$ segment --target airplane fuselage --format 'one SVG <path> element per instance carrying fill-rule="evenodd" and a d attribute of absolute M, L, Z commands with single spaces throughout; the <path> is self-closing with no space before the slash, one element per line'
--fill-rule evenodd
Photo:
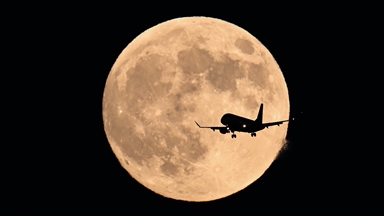
<path fill-rule="evenodd" d="M 221 119 L 221 123 L 227 127 L 229 131 L 228 132 L 236 131 L 250 133 L 254 132 L 259 131 L 265 128 L 266 127 L 261 124 L 257 123 L 257 122 L 250 119 L 245 118 L 229 113 L 223 115 Z"/>

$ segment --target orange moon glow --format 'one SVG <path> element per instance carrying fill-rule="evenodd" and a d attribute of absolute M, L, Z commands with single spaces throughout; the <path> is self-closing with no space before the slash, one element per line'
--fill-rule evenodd
<path fill-rule="evenodd" d="M 232 139 L 230 134 L 221 134 L 208 129 L 201 129 L 196 126 L 194 119 L 202 125 L 221 126 L 220 119 L 223 114 L 231 113 L 252 119 L 256 118 L 260 103 L 264 104 L 263 122 L 277 121 L 289 118 L 289 104 L 288 91 L 282 72 L 270 52 L 251 34 L 239 27 L 219 19 L 203 17 L 185 17 L 171 20 L 152 27 L 135 38 L 121 53 L 114 64 L 106 81 L 103 99 L 103 119 L 105 132 L 111 147 L 122 167 L 135 179 L 147 188 L 163 196 L 174 199 L 189 201 L 209 201 L 226 197 L 243 189 L 258 179 L 269 167 L 284 144 L 288 125 L 277 126 L 257 132 L 257 137 L 252 137 L 246 133 L 237 133 L 237 139 Z"/>

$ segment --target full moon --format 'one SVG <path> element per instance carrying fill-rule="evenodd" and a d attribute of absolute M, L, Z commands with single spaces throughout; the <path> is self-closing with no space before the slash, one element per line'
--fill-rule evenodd
<path fill-rule="evenodd" d="M 162 196 L 178 200 L 201 202 L 223 198 L 242 190 L 262 176 L 274 160 L 285 143 L 288 123 L 271 127 L 258 132 L 256 138 L 247 133 L 236 133 L 238 138 L 232 139 L 230 134 L 222 134 L 217 131 L 199 128 L 194 121 L 203 126 L 222 126 L 220 120 L 223 114 L 231 113 L 255 120 L 260 104 L 264 104 L 263 122 L 277 121 L 289 119 L 289 100 L 286 82 L 276 61 L 264 45 L 244 29 L 220 19 L 204 17 L 185 17 L 163 22 L 147 30 L 135 38 L 122 52 L 114 63 L 107 79 L 102 102 L 104 129 L 112 150 L 123 168 L 135 179 L 145 187 Z"/>

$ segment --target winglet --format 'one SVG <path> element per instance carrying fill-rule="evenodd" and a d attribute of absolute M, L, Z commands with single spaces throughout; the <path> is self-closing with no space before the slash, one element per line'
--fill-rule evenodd
<path fill-rule="evenodd" d="M 197 126 L 201 128 L 201 127 L 196 121 L 194 122 L 198 125 Z"/>

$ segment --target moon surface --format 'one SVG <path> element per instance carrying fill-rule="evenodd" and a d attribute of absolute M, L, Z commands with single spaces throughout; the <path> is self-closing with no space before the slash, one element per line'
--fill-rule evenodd
<path fill-rule="evenodd" d="M 147 30 L 134 39 L 119 55 L 111 70 L 106 82 L 103 99 L 103 118 L 105 133 L 113 151 L 122 166 L 135 179 L 145 187 L 165 197 L 185 201 L 209 201 L 226 197 L 243 189 L 258 179 L 268 168 L 284 145 L 288 124 L 273 127 L 257 132 L 257 138 L 247 133 L 236 133 L 238 138 L 232 139 L 230 134 L 225 134 L 207 129 L 199 129 L 193 120 L 204 126 L 221 126 L 220 119 L 223 114 L 231 113 L 252 119 L 256 118 L 260 104 L 264 103 L 263 122 L 284 120 L 289 118 L 289 101 L 287 87 L 282 73 L 277 63 L 269 51 L 252 35 L 238 26 L 216 18 L 200 17 L 185 17 L 164 22 Z"/>

